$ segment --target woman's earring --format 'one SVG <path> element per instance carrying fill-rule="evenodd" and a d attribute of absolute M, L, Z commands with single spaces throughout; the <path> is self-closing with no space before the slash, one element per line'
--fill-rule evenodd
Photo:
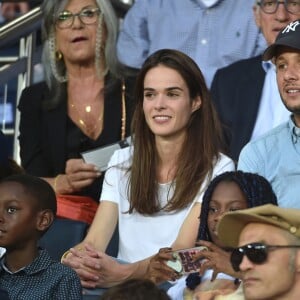
<path fill-rule="evenodd" d="M 63 55 L 62 54 L 59 50 L 58 51 L 57 50 L 55 54 L 56 58 L 57 61 L 62 60 Z"/>

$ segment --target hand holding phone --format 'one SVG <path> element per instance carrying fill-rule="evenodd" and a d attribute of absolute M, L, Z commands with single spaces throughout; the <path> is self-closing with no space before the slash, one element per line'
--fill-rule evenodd
<path fill-rule="evenodd" d="M 207 250 L 207 247 L 203 246 L 198 246 L 200 247 L 195 247 L 191 248 L 178 250 L 173 252 L 173 256 L 176 260 L 168 260 L 166 264 L 173 269 L 178 273 L 182 275 L 184 275 L 199 271 L 201 264 L 201 260 L 198 260 L 194 261 L 194 255 L 199 252 Z"/>

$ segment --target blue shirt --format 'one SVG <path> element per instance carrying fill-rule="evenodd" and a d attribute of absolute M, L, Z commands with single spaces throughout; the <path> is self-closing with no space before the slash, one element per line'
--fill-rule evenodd
<path fill-rule="evenodd" d="M 17 300 L 60 300 L 64 299 L 73 300 L 78 300 L 82 299 L 82 289 L 79 278 L 74 270 L 68 267 L 51 259 L 46 250 L 40 250 L 39 255 L 31 264 L 14 273 L 10 272 L 5 265 L 5 254 L 0 263 L 0 289 L 5 290 L 8 292 L 10 299 Z"/>
<path fill-rule="evenodd" d="M 289 121 L 282 124 L 271 130 L 256 140 L 249 143 L 242 149 L 238 163 L 238 169 L 245 171 L 257 173 L 269 180 L 278 198 L 278 203 L 280 207 L 296 208 L 300 209 L 300 132 L 300 128 L 296 127 L 291 117 Z"/>
<path fill-rule="evenodd" d="M 259 104 L 259 107 L 254 128 L 252 133 L 251 140 L 255 140 L 256 139 L 263 134 L 289 119 L 290 113 L 282 102 L 277 85 L 275 65 L 270 61 L 262 61 L 262 66 L 266 73 L 262 93 Z"/>
<path fill-rule="evenodd" d="M 140 68 L 146 58 L 152 53 L 159 49 L 168 48 L 180 50 L 194 59 L 200 67 L 206 79 L 207 85 L 210 86 L 214 74 L 216 70 L 238 60 L 261 54 L 267 45 L 264 38 L 255 23 L 252 8 L 255 1 L 243 0 L 220 0 L 211 7 L 207 7 L 199 0 L 136 0 L 126 15 L 122 25 L 117 45 L 118 56 L 121 62 L 128 66 L 135 68 Z"/>

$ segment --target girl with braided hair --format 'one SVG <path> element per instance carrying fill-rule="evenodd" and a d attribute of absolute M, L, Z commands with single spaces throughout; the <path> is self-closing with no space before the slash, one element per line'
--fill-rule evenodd
<path fill-rule="evenodd" d="M 172 299 L 183 299 L 183 289 L 185 289 L 185 294 L 189 294 L 193 293 L 194 297 L 205 290 L 233 290 L 237 288 L 237 282 L 236 278 L 239 278 L 239 274 L 232 269 L 230 262 L 230 249 L 224 248 L 217 235 L 217 226 L 221 218 L 226 212 L 253 207 L 269 203 L 277 205 L 277 199 L 269 182 L 263 177 L 257 174 L 237 171 L 226 172 L 217 176 L 212 180 L 204 194 L 203 199 L 200 216 L 200 222 L 197 245 L 207 247 L 207 250 L 203 251 L 199 254 L 195 255 L 195 259 L 203 259 L 199 273 L 191 274 L 186 278 L 181 278 L 168 292 Z M 186 290 L 185 285 L 188 287 Z"/>
<path fill-rule="evenodd" d="M 263 177 L 257 174 L 240 171 L 235 171 L 231 172 L 226 172 L 214 178 L 209 185 L 204 195 L 202 205 L 200 217 L 201 222 L 199 227 L 198 236 L 199 240 L 213 241 L 209 231 L 208 224 L 209 215 L 210 215 L 213 209 L 211 205 L 211 200 L 213 200 L 213 194 L 217 187 L 221 183 L 235 183 L 239 188 L 246 198 L 247 202 L 247 208 L 255 207 L 269 203 L 277 205 L 277 198 L 273 191 L 271 186 L 269 182 Z"/>

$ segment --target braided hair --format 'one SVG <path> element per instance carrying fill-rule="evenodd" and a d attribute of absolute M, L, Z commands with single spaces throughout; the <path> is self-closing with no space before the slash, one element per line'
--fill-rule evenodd
<path fill-rule="evenodd" d="M 208 217 L 210 203 L 212 195 L 217 185 L 221 182 L 235 182 L 239 187 L 244 194 L 247 200 L 248 208 L 250 208 L 266 204 L 272 204 L 277 205 L 277 198 L 268 180 L 258 174 L 240 171 L 232 171 L 223 173 L 213 179 L 209 185 L 203 197 L 202 206 L 200 216 L 200 224 L 198 232 L 198 239 L 203 240 L 212 241 L 209 233 L 207 221 Z"/>
<path fill-rule="evenodd" d="M 258 174 L 240 171 L 232 171 L 223 173 L 215 177 L 210 183 L 203 197 L 203 198 L 200 216 L 200 222 L 197 239 L 200 240 L 212 241 L 208 228 L 208 217 L 211 198 L 214 191 L 217 186 L 220 182 L 235 182 L 239 187 L 246 197 L 248 208 L 250 208 L 266 204 L 272 204 L 277 205 L 277 198 L 272 188 L 270 183 L 263 177 Z M 192 273 L 187 277 L 186 282 L 187 287 L 194 290 L 201 281 L 201 276 L 197 273 Z"/>

